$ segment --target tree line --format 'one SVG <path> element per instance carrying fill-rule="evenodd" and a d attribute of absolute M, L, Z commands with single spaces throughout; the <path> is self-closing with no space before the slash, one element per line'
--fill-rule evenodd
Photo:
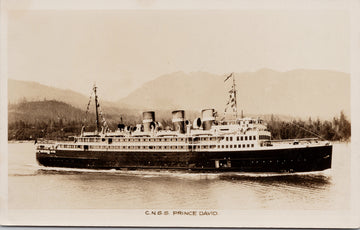
<path fill-rule="evenodd" d="M 319 137 L 331 141 L 349 141 L 351 137 L 351 124 L 342 111 L 339 117 L 335 117 L 331 120 L 327 120 L 323 121 L 319 119 L 313 120 L 310 118 L 307 120 L 302 120 L 284 121 L 273 115 L 266 121 L 268 129 L 272 134 L 272 139 L 292 139 L 314 137 Z M 49 139 L 65 139 L 71 136 L 75 136 L 80 134 L 82 125 L 86 125 L 86 131 L 94 131 L 96 126 L 94 121 L 89 120 L 85 123 L 83 120 L 77 119 L 47 118 L 49 119 L 31 120 L 22 119 L 10 122 L 8 126 L 8 140 L 35 140 L 40 138 Z M 134 125 L 140 121 L 139 117 L 124 117 L 124 124 Z M 114 118 L 106 121 L 110 130 L 116 130 L 119 120 Z M 161 122 L 164 126 L 171 126 L 171 119 L 162 119 Z"/>
<path fill-rule="evenodd" d="M 267 121 L 267 125 L 268 129 L 272 134 L 272 139 L 292 139 L 312 137 L 319 137 L 319 138 L 331 141 L 350 141 L 351 135 L 351 125 L 350 121 L 346 117 L 342 110 L 339 117 L 335 117 L 331 120 L 320 121 L 322 120 L 318 119 L 313 121 L 310 117 L 307 121 L 301 119 L 288 122 L 282 121 L 277 118 L 273 116 Z"/>

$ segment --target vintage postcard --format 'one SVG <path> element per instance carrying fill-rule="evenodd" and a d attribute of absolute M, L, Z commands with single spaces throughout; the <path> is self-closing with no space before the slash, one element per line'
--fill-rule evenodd
<path fill-rule="evenodd" d="M 359 149 L 360 47 L 360 1 L 285 1 L 279 0 L 261 1 L 209 1 L 121 0 L 117 1 L 5 0 L 1 2 L 1 115 L 1 194 L 1 224 L 8 226 L 108 226 L 133 227 L 200 227 L 353 228 L 359 227 Z"/>

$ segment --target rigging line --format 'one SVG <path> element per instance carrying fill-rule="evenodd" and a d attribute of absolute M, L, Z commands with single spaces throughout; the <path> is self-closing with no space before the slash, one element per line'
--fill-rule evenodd
<path fill-rule="evenodd" d="M 105 131 L 109 128 L 104 115 L 103 116 L 102 107 L 101 109 L 99 98 L 98 101 L 98 105 L 100 118 L 102 121 L 103 125 L 105 129 Z"/>
<path fill-rule="evenodd" d="M 86 110 L 85 115 L 82 126 L 85 126 L 87 119 L 86 118 L 89 111 L 92 98 L 93 93 L 93 89 L 90 94 L 89 100 L 87 106 Z"/>
<path fill-rule="evenodd" d="M 294 122 L 291 123 L 302 129 L 318 137 L 323 140 L 326 140 L 327 142 L 327 140 L 318 134 L 307 129 L 299 125 Z"/>

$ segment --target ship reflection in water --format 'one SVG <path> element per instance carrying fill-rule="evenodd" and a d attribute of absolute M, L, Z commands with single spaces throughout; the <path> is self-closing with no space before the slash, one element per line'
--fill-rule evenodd
<path fill-rule="evenodd" d="M 232 180 L 238 182 L 250 182 L 262 184 L 267 185 L 277 185 L 281 186 L 282 185 L 302 187 L 306 188 L 319 189 L 325 189 L 331 185 L 331 177 L 326 175 L 318 175 L 312 174 L 314 175 L 293 175 L 259 176 L 234 175 L 224 175 L 220 176 L 220 179 L 225 180 Z"/>
<path fill-rule="evenodd" d="M 280 185 L 294 186 L 318 189 L 325 188 L 331 184 L 331 179 L 330 172 L 312 173 L 293 173 L 285 174 L 249 173 L 219 173 L 215 174 L 211 173 L 185 173 L 182 171 L 169 171 L 165 172 L 159 171 L 151 171 L 147 170 L 141 171 L 121 171 L 123 172 L 106 170 L 99 172 L 88 170 L 82 170 L 44 169 L 38 169 L 35 174 L 40 175 L 82 175 L 86 179 L 106 177 L 107 179 L 112 176 L 119 177 L 123 176 L 127 177 L 152 178 L 160 177 L 165 178 L 177 178 L 191 180 L 216 180 L 231 181 L 234 183 L 248 182 L 269 185 Z"/>
<path fill-rule="evenodd" d="M 190 173 L 182 171 L 168 171 L 130 170 L 126 171 L 116 170 L 98 170 L 42 167 L 37 164 L 32 151 L 34 147 L 33 143 L 17 143 L 9 145 L 9 209 L 142 209 L 223 210 L 228 209 L 255 210 L 336 210 L 349 208 L 350 164 L 350 145 L 344 144 L 335 144 L 332 168 L 321 172 L 279 174 L 281 173 L 240 173 L 234 172 L 212 173 Z"/>

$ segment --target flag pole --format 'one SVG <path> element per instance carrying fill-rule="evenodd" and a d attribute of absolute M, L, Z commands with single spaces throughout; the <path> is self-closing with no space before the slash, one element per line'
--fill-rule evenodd
<path fill-rule="evenodd" d="M 237 102 L 236 91 L 237 93 L 236 89 L 235 78 L 234 73 L 232 73 L 233 81 L 234 98 L 235 100 L 235 120 L 236 120 L 238 116 L 237 111 Z"/>

